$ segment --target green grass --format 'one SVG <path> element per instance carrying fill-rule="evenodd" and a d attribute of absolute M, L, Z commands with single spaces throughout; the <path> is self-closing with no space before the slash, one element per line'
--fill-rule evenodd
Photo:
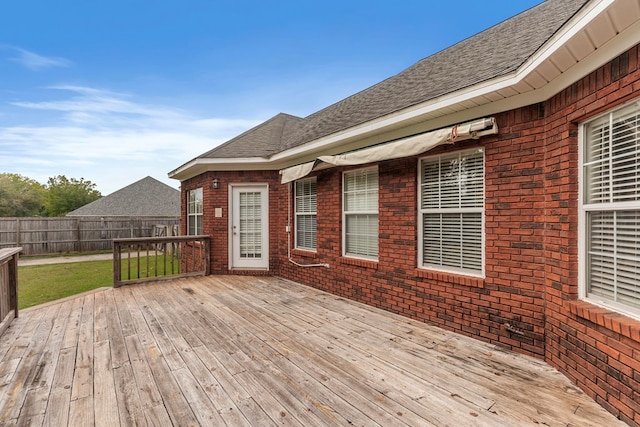
<path fill-rule="evenodd" d="M 172 272 L 171 257 L 167 256 L 165 261 L 164 255 L 157 255 L 157 275 L 156 272 L 156 259 L 154 256 L 144 257 L 140 257 L 140 277 L 145 278 L 145 277 L 164 276 L 165 274 L 165 262 L 166 264 L 166 275 L 177 274 L 180 272 L 180 262 L 178 259 L 174 259 L 173 271 Z M 131 258 L 130 263 L 131 272 L 129 278 L 134 279 L 138 277 L 138 263 L 136 258 Z M 123 280 L 127 280 L 126 272 L 128 267 L 128 261 L 123 253 L 121 274 Z"/>
<path fill-rule="evenodd" d="M 113 263 L 110 259 L 105 261 L 89 261 L 85 262 L 27 266 L 18 267 L 18 304 L 21 309 L 73 295 L 102 287 L 113 285 Z"/>
<path fill-rule="evenodd" d="M 103 287 L 113 287 L 113 260 L 104 261 L 92 261 L 43 265 L 25 266 L 18 267 L 18 304 L 20 309 L 29 307 Z M 131 258 L 131 278 L 137 278 L 137 260 Z M 158 255 L 158 276 L 164 275 L 163 256 Z M 149 257 L 149 276 L 155 276 L 155 261 L 153 257 Z M 146 257 L 141 257 L 141 276 L 146 278 Z M 127 261 L 123 259 L 122 264 L 123 279 L 127 279 L 126 275 Z M 171 273 L 170 257 L 167 257 L 167 271 Z M 175 260 L 176 273 L 178 273 L 179 262 Z"/>

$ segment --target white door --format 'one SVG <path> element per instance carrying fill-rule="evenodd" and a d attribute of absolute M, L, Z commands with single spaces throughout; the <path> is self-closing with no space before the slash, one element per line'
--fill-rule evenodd
<path fill-rule="evenodd" d="M 229 268 L 249 268 L 268 269 L 269 265 L 268 244 L 268 187 L 264 185 L 237 185 L 232 187 L 232 199 L 231 203 L 232 209 L 230 229 L 232 237 L 230 241 L 231 246 L 230 251 L 231 260 Z"/>

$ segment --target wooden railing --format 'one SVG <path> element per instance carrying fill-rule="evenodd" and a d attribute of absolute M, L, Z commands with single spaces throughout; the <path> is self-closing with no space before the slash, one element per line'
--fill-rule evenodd
<path fill-rule="evenodd" d="M 0 337 L 4 332 L 14 319 L 18 317 L 18 293 L 17 289 L 18 283 L 18 255 L 23 248 L 18 247 L 16 248 L 10 248 L 0 249 Z"/>
<path fill-rule="evenodd" d="M 180 277 L 208 275 L 210 271 L 210 236 L 188 236 L 141 238 L 113 239 L 114 287 L 141 282 L 171 279 Z"/>

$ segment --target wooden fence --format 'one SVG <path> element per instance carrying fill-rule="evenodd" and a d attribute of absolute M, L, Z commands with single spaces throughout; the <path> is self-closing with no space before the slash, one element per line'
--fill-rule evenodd
<path fill-rule="evenodd" d="M 19 246 L 23 248 L 22 255 L 38 255 L 54 253 L 62 253 L 108 251 L 112 250 L 112 239 L 153 237 L 158 229 L 166 233 L 166 227 L 179 227 L 180 220 L 176 217 L 65 217 L 63 218 L 0 218 L 0 249 Z"/>
<path fill-rule="evenodd" d="M 18 306 L 17 285 L 18 265 L 17 267 L 18 255 L 22 248 L 6 248 L 0 250 L 0 337 L 11 323 L 14 318 L 18 317 Z"/>

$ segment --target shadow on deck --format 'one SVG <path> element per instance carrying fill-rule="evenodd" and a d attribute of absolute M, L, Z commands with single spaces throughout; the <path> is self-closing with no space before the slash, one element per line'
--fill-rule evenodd
<path fill-rule="evenodd" d="M 609 426 L 622 424 L 543 361 L 502 350 L 496 347 L 282 279 L 229 276 L 208 276 L 104 290 L 22 312 L 0 339 L 0 425 L 173 425 L 312 425 L 413 426 L 421 425 L 485 426 L 544 425 Z"/>

